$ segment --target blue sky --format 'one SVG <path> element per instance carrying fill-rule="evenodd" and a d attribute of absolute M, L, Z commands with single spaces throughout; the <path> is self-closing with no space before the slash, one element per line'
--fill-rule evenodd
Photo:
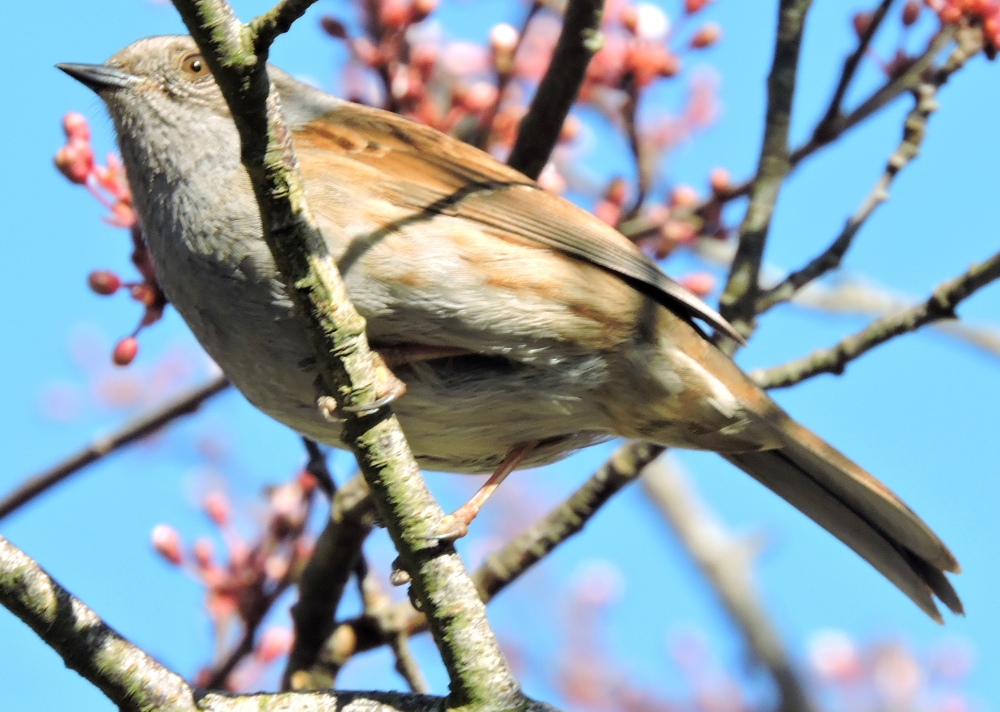
<path fill-rule="evenodd" d="M 990 708 L 1000 692 L 1000 612 L 997 608 L 1000 484 L 995 475 L 1000 361 L 938 336 L 923 333 L 900 338 L 864 357 L 839 378 L 825 376 L 775 395 L 781 406 L 894 488 L 947 541 L 966 571 L 954 581 L 969 614 L 938 627 L 841 544 L 717 457 L 701 453 L 681 456 L 705 498 L 732 530 L 765 532 L 769 544 L 757 567 L 766 601 L 789 646 L 800 654 L 813 631 L 833 627 L 861 638 L 896 635 L 923 649 L 956 636 L 971 641 L 978 657 L 970 688 Z M 125 298 L 102 300 L 86 291 L 85 274 L 96 267 L 128 270 L 126 235 L 99 222 L 100 206 L 54 171 L 50 158 L 62 141 L 60 118 L 69 109 L 90 118 L 98 151 L 114 150 L 109 124 L 97 98 L 53 68 L 60 61 L 98 62 L 137 37 L 183 30 L 171 5 L 138 0 L 97 3 L 42 0 L 7 7 L 8 26 L 17 28 L 1 46 L 8 99 L 0 116 L 8 169 L 1 174 L 9 268 L 1 283 L 0 417 L 1 491 L 126 419 L 126 412 L 90 406 L 68 423 L 45 418 L 40 404 L 53 389 L 81 390 L 88 378 L 71 356 L 71 346 L 127 334 L 139 314 Z M 202 463 L 196 443 L 208 433 L 225 433 L 230 446 L 223 470 L 234 490 L 247 493 L 288 477 L 303 460 L 296 437 L 230 392 L 151 446 L 135 448 L 87 471 L 0 525 L 0 530 L 121 632 L 185 675 L 207 659 L 210 642 L 197 585 L 155 559 L 147 543 L 152 526 L 168 521 L 189 538 L 209 530 L 195 506 Z M 1000 109 L 1000 68 L 978 57 L 943 89 L 920 156 L 893 184 L 890 200 L 863 229 L 844 266 L 903 293 L 918 295 L 1000 249 L 995 206 L 1000 158 L 995 119 Z M 502 597 L 490 610 L 501 636 L 513 636 L 528 595 L 544 597 L 592 559 L 613 561 L 625 575 L 622 597 L 608 619 L 609 645 L 651 687 L 673 685 L 664 642 L 669 631 L 695 626 L 706 630 L 723 665 L 739 670 L 743 656 L 730 627 L 638 491 L 625 492 L 518 594 Z M 708 169 L 723 164 L 736 178 L 748 175 L 756 162 L 776 4 L 716 0 L 712 13 L 723 26 L 724 42 L 703 57 L 720 70 L 722 111 L 717 125 L 671 157 L 666 176 L 704 188 Z M 904 99 L 833 148 L 806 162 L 790 181 L 779 202 L 766 260 L 780 268 L 794 268 L 825 246 L 864 197 L 899 139 Z M 72 673 L 13 616 L 0 611 L 0 688 L 10 709 L 112 710 L 100 694 Z M 792 131 L 798 142 L 821 113 L 853 37 L 844 3 L 816 0 L 806 34 Z M 786 305 L 769 314 L 739 362 L 746 368 L 771 365 L 830 343 L 864 325 L 864 318 L 824 316 Z M 273 62 L 331 87 L 338 50 L 316 27 L 316 18 L 343 5 L 321 0 L 290 36 L 277 41 Z M 149 369 L 164 353 L 184 353 L 194 380 L 208 369 L 179 317 L 172 313 L 144 335 L 136 370 Z M 553 502 L 580 482 L 609 451 L 597 447 L 523 482 L 541 500 Z M 446 2 L 445 24 L 457 35 L 481 40 L 493 22 L 509 18 L 501 3 Z M 381 654 L 362 658 L 343 677 L 348 686 L 399 685 Z M 1000 321 L 1000 287 L 993 285 L 965 303 L 959 312 L 971 322 Z M 628 171 L 625 148 L 607 141 L 589 157 L 598 172 Z M 446 504 L 456 504 L 461 491 L 447 475 L 430 477 Z M 375 561 L 391 560 L 385 539 L 375 539 L 369 553 Z M 243 18 L 266 8 L 267 2 L 234 2 Z M 863 73 L 855 99 L 879 79 L 871 69 Z M 529 692 L 548 697 L 544 681 L 527 679 Z M 346 456 L 333 459 L 341 478 L 351 471 Z M 443 672 L 430 667 L 436 691 L 444 690 Z M 551 640 L 535 640 L 540 651 L 551 650 Z"/>

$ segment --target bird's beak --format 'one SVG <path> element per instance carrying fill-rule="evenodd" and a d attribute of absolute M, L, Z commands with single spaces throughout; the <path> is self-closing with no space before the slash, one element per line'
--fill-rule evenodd
<path fill-rule="evenodd" d="M 55 65 L 60 69 L 92 90 L 98 93 L 108 89 L 117 89 L 130 87 L 137 79 L 135 76 L 115 68 L 104 65 L 65 63 Z"/>

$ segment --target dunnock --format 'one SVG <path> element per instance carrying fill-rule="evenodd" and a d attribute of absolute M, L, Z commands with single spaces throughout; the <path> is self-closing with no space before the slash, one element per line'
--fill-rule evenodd
<path fill-rule="evenodd" d="M 733 334 L 726 320 L 663 274 L 639 249 L 606 224 L 472 146 L 395 115 L 336 99 L 270 68 L 294 142 L 309 202 L 375 347 L 383 350 L 408 390 L 393 406 L 420 465 L 437 470 L 472 473 L 552 462 L 577 449 L 613 437 L 639 438 L 674 447 L 715 450 L 839 537 L 938 621 L 933 594 L 957 613 L 962 605 L 943 572 L 958 572 L 957 561 L 930 529 L 887 488 L 787 415 L 704 336 L 693 321 Z M 102 65 L 59 65 L 99 94 L 109 109 L 158 281 L 200 342 L 241 392 L 258 408 L 306 436 L 339 446 L 339 428 L 318 413 L 314 356 L 263 238 L 259 210 L 240 157 L 240 140 L 223 98 L 191 38 L 172 36 L 138 40 Z"/>

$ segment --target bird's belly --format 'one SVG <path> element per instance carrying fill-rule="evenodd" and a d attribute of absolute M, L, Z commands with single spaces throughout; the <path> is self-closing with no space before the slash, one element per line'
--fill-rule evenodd
<path fill-rule="evenodd" d="M 552 462 L 577 449 L 612 437 L 605 414 L 594 394 L 608 384 L 611 368 L 602 354 L 554 353 L 550 339 L 542 348 L 550 357 L 527 364 L 493 356 L 465 356 L 402 365 L 393 370 L 407 386 L 407 393 L 392 406 L 421 466 L 435 470 L 473 473 L 491 471 L 516 445 L 528 441 L 542 442 L 524 464 L 537 465 Z M 324 443 L 340 447 L 340 426 L 323 418 L 316 407 L 318 372 L 304 327 L 282 290 L 272 282 L 227 276 L 227 271 L 189 262 L 158 270 L 166 293 L 207 353 L 216 361 L 240 392 L 257 408 L 296 431 Z M 370 329 L 383 332 L 378 314 L 366 314 Z M 243 313 L 236 319 L 222 306 L 239 304 Z M 184 281 L 173 281 L 180 270 L 189 270 Z M 192 268 L 203 272 L 196 280 L 189 277 Z M 357 306 L 365 314 L 363 296 Z"/>

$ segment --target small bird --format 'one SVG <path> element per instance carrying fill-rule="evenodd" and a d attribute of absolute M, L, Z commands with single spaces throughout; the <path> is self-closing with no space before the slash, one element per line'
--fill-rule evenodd
<path fill-rule="evenodd" d="M 668 446 L 716 451 L 844 541 L 939 623 L 934 595 L 957 614 L 963 606 L 943 572 L 959 572 L 957 560 L 927 525 L 881 483 L 786 414 L 704 335 L 695 320 L 738 339 L 732 327 L 706 304 L 662 273 L 653 261 L 613 228 L 474 147 L 400 116 L 337 99 L 269 67 L 294 144 L 308 202 L 357 309 L 367 321 L 367 336 L 407 389 L 392 406 L 421 467 L 463 473 L 494 472 L 494 485 L 512 468 L 550 463 L 582 447 L 615 437 L 643 439 Z M 263 239 L 258 205 L 240 157 L 240 141 L 229 110 L 202 56 L 189 36 L 165 36 L 138 40 L 100 65 L 66 64 L 57 66 L 99 94 L 113 119 L 134 202 L 160 285 L 205 349 L 252 404 L 303 435 L 340 448 L 340 428 L 317 408 L 317 368 L 306 333 Z"/>

